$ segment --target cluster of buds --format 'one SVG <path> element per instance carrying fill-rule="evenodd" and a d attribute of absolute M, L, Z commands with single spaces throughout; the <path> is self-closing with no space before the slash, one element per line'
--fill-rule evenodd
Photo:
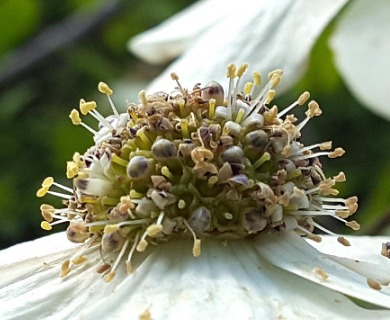
<path fill-rule="evenodd" d="M 321 237 L 314 233 L 314 229 L 333 234 L 315 221 L 318 216 L 331 216 L 357 231 L 359 224 L 345 220 L 357 210 L 357 197 L 345 199 L 337 197 L 336 183 L 346 181 L 343 171 L 331 178 L 324 176 L 319 157 L 335 158 L 344 154 L 342 147 L 333 149 L 331 141 L 305 146 L 300 141 L 302 129 L 310 119 L 321 114 L 319 106 L 306 91 L 293 103 L 280 112 L 276 106 L 269 107 L 282 74 L 282 70 L 275 70 L 268 75 L 268 82 L 261 88 L 261 73 L 254 73 L 252 82 L 246 84 L 240 92 L 240 79 L 248 67 L 245 63 L 239 67 L 230 64 L 227 69 L 229 84 L 226 92 L 217 81 L 202 86 L 198 84 L 191 90 L 183 89 L 176 74 L 171 74 L 178 87 L 171 93 L 158 92 L 150 95 L 141 90 L 138 104 L 130 103 L 126 113 L 118 113 L 110 97 L 113 91 L 104 83 L 99 84 L 99 91 L 107 95 L 113 114 L 105 118 L 98 112 L 94 101 L 81 100 L 79 110 L 73 109 L 69 117 L 75 125 L 82 125 L 93 134 L 94 145 L 81 155 L 77 152 L 67 164 L 67 177 L 73 181 L 71 189 L 55 182 L 52 178 L 45 179 L 37 195 L 41 197 L 48 193 L 64 198 L 65 208 L 58 209 L 46 204 L 41 206 L 43 218 L 42 228 L 49 230 L 57 223 L 70 222 L 66 233 L 70 241 L 85 244 L 77 256 L 63 263 L 62 276 L 67 275 L 72 266 L 85 262 L 83 252 L 97 246 L 101 248 L 103 263 L 98 269 L 109 282 L 115 275 L 115 270 L 121 260 L 125 260 L 130 273 L 132 256 L 147 249 L 148 245 L 188 235 L 194 239 L 193 255 L 199 257 L 201 240 L 210 237 L 225 239 L 235 239 L 249 237 L 268 230 L 292 230 L 319 242 Z M 293 108 L 307 104 L 306 118 L 299 122 L 290 112 Z M 89 114 L 99 121 L 97 131 L 82 122 L 79 114 Z M 113 254 L 116 258 L 112 264 L 103 258 Z M 339 243 L 350 245 L 345 238 L 339 236 Z M 52 187 L 61 188 L 64 192 L 51 191 Z"/>

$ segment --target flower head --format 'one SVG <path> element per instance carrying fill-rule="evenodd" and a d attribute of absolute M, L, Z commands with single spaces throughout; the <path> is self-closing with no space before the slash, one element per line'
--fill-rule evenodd
<path fill-rule="evenodd" d="M 300 139 L 305 125 L 312 118 L 322 114 L 318 104 L 305 92 L 292 104 L 280 111 L 277 106 L 270 106 L 282 74 L 281 69 L 271 72 L 265 85 L 261 88 L 261 75 L 255 71 L 252 82 L 241 85 L 242 77 L 247 68 L 245 64 L 239 67 L 230 64 L 227 69 L 229 84 L 226 89 L 214 81 L 204 85 L 196 84 L 192 90 L 184 89 L 175 73 L 171 75 L 177 87 L 171 93 L 160 92 L 150 95 L 141 90 L 138 104 L 130 103 L 126 113 L 118 113 L 110 97 L 113 91 L 104 83 L 99 83 L 99 90 L 107 96 L 114 113 L 106 118 L 96 111 L 96 102 L 81 100 L 79 110 L 73 110 L 69 116 L 75 125 L 82 125 L 93 134 L 94 145 L 83 154 L 76 153 L 67 164 L 67 177 L 73 181 L 71 187 L 63 186 L 50 177 L 45 179 L 37 193 L 39 197 L 49 194 L 62 198 L 65 207 L 57 209 L 48 204 L 41 205 L 43 230 L 51 230 L 56 224 L 69 223 L 66 231 L 0 251 L 0 318 L 44 319 L 54 316 L 58 319 L 128 318 L 133 319 L 178 319 L 185 314 L 188 319 L 221 319 L 325 318 L 388 319 L 389 310 L 367 310 L 352 303 L 344 294 L 387 309 L 390 301 L 387 289 L 390 279 L 387 240 L 350 237 L 352 245 L 344 238 L 335 236 L 316 221 L 319 216 L 333 217 L 355 230 L 360 226 L 347 218 L 357 210 L 357 198 L 338 198 L 336 184 L 346 180 L 342 172 L 330 178 L 324 174 L 319 157 L 338 157 L 345 152 L 340 148 L 333 149 L 329 141 L 305 147 Z M 96 130 L 83 123 L 80 114 L 91 115 L 100 122 Z M 292 108 L 307 105 L 306 117 L 299 122 L 291 112 Z M 341 256 L 320 253 L 307 243 L 306 238 L 322 251 Z M 314 232 L 315 228 L 332 235 L 322 238 Z"/>
<path fill-rule="evenodd" d="M 357 197 L 337 198 L 336 184 L 346 180 L 343 172 L 329 179 L 324 173 L 318 157 L 336 158 L 344 154 L 342 147 L 333 149 L 331 141 L 305 146 L 301 141 L 302 130 L 309 120 L 322 114 L 317 101 L 309 101 L 310 95 L 306 91 L 292 104 L 280 111 L 276 105 L 270 105 L 275 95 L 275 88 L 283 77 L 280 69 L 269 72 L 267 82 L 261 88 L 261 75 L 257 71 L 253 75 L 253 82 L 246 83 L 241 91 L 240 81 L 249 65 L 236 66 L 231 64 L 226 68 L 230 86 L 226 89 L 214 81 L 203 86 L 196 84 L 192 90 L 184 89 L 175 73 L 170 76 L 176 83 L 176 89 L 169 93 L 159 92 L 149 95 L 141 90 L 138 104 L 129 103 L 127 112 L 119 114 L 110 98 L 112 91 L 105 83 L 99 83 L 99 91 L 107 95 L 113 111 L 112 115 L 104 117 L 98 112 L 94 101 L 80 100 L 79 110 L 84 115 L 90 114 L 100 122 L 97 130 L 93 129 L 83 123 L 77 109 L 72 110 L 70 117 L 74 125 L 82 125 L 93 134 L 94 145 L 81 155 L 77 152 L 67 164 L 67 177 L 72 179 L 72 187 L 61 186 L 50 177 L 44 180 L 37 194 L 40 198 L 48 193 L 64 199 L 65 208 L 57 209 L 45 203 L 41 207 L 43 229 L 49 230 L 58 223 L 70 222 L 66 234 L 70 241 L 85 244 L 76 255 L 62 264 L 61 276 L 67 276 L 72 268 L 84 263 L 87 259 L 83 253 L 95 247 L 101 248 L 101 262 L 98 272 L 103 273 L 106 281 L 112 280 L 121 261 L 125 259 L 128 272 L 132 271 L 133 256 L 146 250 L 148 246 L 188 236 L 193 238 L 193 256 L 201 255 L 201 241 L 207 245 L 208 238 L 228 239 L 244 239 L 263 232 L 291 230 L 318 242 L 322 238 L 314 233 L 314 229 L 333 234 L 314 220 L 321 216 L 331 216 L 354 230 L 359 230 L 358 222 L 346 220 L 357 210 Z M 300 123 L 290 110 L 308 104 L 305 118 Z M 339 243 L 348 246 L 350 242 L 339 236 Z M 52 191 L 55 186 L 63 192 Z"/>

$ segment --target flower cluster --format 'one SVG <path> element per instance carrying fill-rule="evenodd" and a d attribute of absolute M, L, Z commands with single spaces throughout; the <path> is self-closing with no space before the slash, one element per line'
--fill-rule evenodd
<path fill-rule="evenodd" d="M 345 220 L 357 210 L 357 197 L 339 198 L 334 184 L 345 181 L 344 172 L 328 179 L 323 172 L 319 156 L 334 158 L 345 154 L 342 148 L 333 149 L 330 141 L 305 147 L 300 140 L 302 130 L 309 120 L 321 114 L 319 106 L 306 91 L 293 103 L 281 111 L 275 105 L 270 107 L 282 75 L 281 69 L 268 73 L 268 82 L 261 88 L 261 73 L 253 73 L 253 82 L 248 82 L 240 91 L 240 80 L 249 65 L 245 64 L 238 67 L 232 64 L 227 67 L 229 83 L 226 93 L 222 86 L 214 81 L 202 86 L 198 84 L 191 90 L 183 88 L 176 73 L 171 75 L 177 86 L 172 93 L 159 92 L 149 95 L 141 90 L 138 104 L 130 103 L 126 113 L 119 113 L 111 100 L 112 90 L 104 83 L 99 84 L 98 90 L 107 95 L 114 114 L 104 118 L 96 109 L 96 102 L 81 100 L 79 110 L 73 109 L 69 117 L 75 125 L 82 125 L 93 134 L 94 145 L 82 155 L 75 153 L 72 160 L 67 163 L 67 176 L 73 183 L 71 188 L 58 184 L 50 177 L 45 179 L 37 195 L 41 197 L 48 193 L 63 198 L 64 208 L 57 209 L 47 203 L 41 206 L 43 229 L 50 230 L 56 224 L 69 222 L 66 234 L 70 241 L 85 244 L 76 255 L 63 263 L 61 275 L 65 276 L 76 266 L 86 261 L 86 252 L 97 247 L 101 250 L 102 262 L 98 269 L 106 281 L 111 281 L 120 262 L 125 259 L 128 272 L 132 269 L 131 259 L 135 253 L 145 251 L 149 245 L 189 235 L 194 239 L 193 256 L 201 255 L 201 240 L 210 237 L 224 239 L 241 239 L 269 230 L 294 230 L 300 234 L 319 242 L 320 236 L 312 232 L 316 229 L 329 234 L 333 234 L 315 221 L 317 216 L 331 216 L 354 230 L 359 230 L 358 222 Z M 100 123 L 97 131 L 83 123 L 79 113 L 93 116 Z M 307 104 L 306 118 L 300 121 L 290 112 L 293 108 Z M 338 241 L 348 247 L 349 241 L 339 236 Z M 59 188 L 62 192 L 52 191 L 53 186 Z"/>

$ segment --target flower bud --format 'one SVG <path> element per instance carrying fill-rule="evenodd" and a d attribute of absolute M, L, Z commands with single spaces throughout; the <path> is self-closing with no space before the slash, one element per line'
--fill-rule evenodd
<path fill-rule="evenodd" d="M 151 164 L 150 160 L 142 156 L 134 156 L 130 161 L 127 166 L 126 170 L 127 174 L 132 180 L 136 181 L 143 180 L 149 177 L 151 172 Z"/>
<path fill-rule="evenodd" d="M 228 149 L 224 151 L 221 155 L 221 159 L 223 162 L 236 163 L 242 163 L 244 159 L 244 152 L 240 147 L 236 146 L 233 146 Z"/>
<path fill-rule="evenodd" d="M 171 158 L 175 156 L 176 156 L 177 152 L 175 144 L 173 142 L 166 139 L 159 139 L 154 142 L 154 143 L 152 147 L 152 152 L 156 159 L 164 159 Z"/>
<path fill-rule="evenodd" d="M 219 83 L 215 81 L 210 81 L 202 90 L 201 96 L 203 100 L 207 100 L 214 99 L 216 100 L 216 106 L 222 106 L 224 101 L 224 90 L 222 86 Z"/>

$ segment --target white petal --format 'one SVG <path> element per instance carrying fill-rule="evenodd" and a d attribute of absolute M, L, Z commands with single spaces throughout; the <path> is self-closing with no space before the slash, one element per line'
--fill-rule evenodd
<path fill-rule="evenodd" d="M 268 72 L 276 68 L 282 68 L 284 72 L 284 79 L 281 84 L 282 88 L 286 89 L 295 83 L 305 71 L 306 60 L 315 41 L 329 22 L 347 1 L 345 0 L 328 0 L 312 1 L 278 0 L 266 1 L 243 0 L 235 2 L 237 7 L 233 10 L 234 15 L 219 21 L 208 28 L 181 57 L 166 69 L 151 85 L 148 89 L 151 92 L 163 90 L 168 92 L 172 91 L 172 83 L 169 73 L 174 72 L 183 76 L 182 83 L 185 87 L 191 88 L 195 83 L 200 82 L 204 85 L 211 80 L 219 81 L 223 86 L 227 81 L 224 74 L 221 70 L 225 70 L 228 63 L 249 63 L 252 69 Z M 252 80 L 252 75 L 245 75 L 243 81 Z M 158 48 L 152 53 L 156 55 L 160 54 Z"/>
<path fill-rule="evenodd" d="M 351 244 L 351 246 L 347 247 L 340 245 L 336 245 L 337 241 L 336 237 L 332 236 L 322 236 L 322 241 L 318 243 L 312 241 L 308 241 L 310 244 L 319 250 L 324 253 L 331 254 L 352 259 L 355 259 L 373 262 L 377 264 L 385 264 L 390 270 L 390 259 L 386 258 L 381 255 L 382 243 L 390 242 L 390 236 L 360 236 L 346 235 L 345 237 Z"/>
<path fill-rule="evenodd" d="M 202 249 L 202 254 L 198 259 L 192 256 L 192 241 L 185 240 L 171 241 L 157 246 L 132 275 L 126 276 L 124 266 L 118 269 L 118 274 L 111 283 L 105 283 L 95 272 L 94 263 L 100 259 L 98 251 L 89 255 L 89 263 L 72 272 L 66 279 L 58 278 L 58 266 L 50 265 L 32 274 L 21 273 L 19 281 L 0 286 L 0 319 L 43 319 L 51 317 L 58 319 L 95 319 L 99 318 L 120 319 L 137 319 L 144 311 L 149 310 L 153 319 L 205 319 L 339 319 L 343 318 L 364 319 L 387 319 L 390 315 L 390 311 L 365 310 L 355 305 L 343 295 L 271 265 L 258 252 L 257 246 L 264 246 L 268 251 L 270 243 L 275 243 L 275 236 L 271 239 L 267 237 L 260 237 L 255 241 L 232 241 L 225 244 L 219 241 L 205 240 Z M 296 251 L 290 252 L 291 246 L 281 247 L 274 254 L 283 256 L 296 255 Z M 140 257 L 138 263 L 145 257 Z"/>
<path fill-rule="evenodd" d="M 153 319 L 181 319 L 184 314 L 186 319 L 318 319 L 349 318 L 360 319 L 390 316 L 390 312 L 375 312 L 358 308 L 342 295 L 307 281 L 271 265 L 258 254 L 250 241 L 232 241 L 225 246 L 220 242 L 205 240 L 200 258 L 194 258 L 191 254 L 191 243 L 185 240 L 160 245 L 154 252 L 134 274 L 123 282 L 117 292 L 108 297 L 100 308 L 93 306 L 83 312 L 84 319 L 94 319 L 103 314 L 110 314 L 112 319 L 135 318 L 148 309 Z"/>
<path fill-rule="evenodd" d="M 45 237 L 15 245 L 0 251 L 0 267 L 17 262 L 18 261 L 24 260 L 28 257 L 33 258 L 38 258 L 47 256 L 62 251 L 74 248 L 77 246 L 69 241 L 66 236 L 64 231 L 59 233 L 53 233 Z"/>
<path fill-rule="evenodd" d="M 390 108 L 388 100 L 388 93 L 390 90 L 390 81 L 388 80 L 390 72 L 390 43 L 389 39 L 390 29 L 390 2 L 387 0 L 378 0 L 368 3 L 363 0 L 354 0 L 348 7 L 331 39 L 331 45 L 335 53 L 336 64 L 348 87 L 360 101 L 374 112 L 390 120 Z"/>
<path fill-rule="evenodd" d="M 336 237 L 330 236 L 323 236 L 320 243 L 310 241 L 309 243 L 322 252 L 329 254 L 331 259 L 371 279 L 387 285 L 390 281 L 390 260 L 380 254 L 383 243 L 389 242 L 389 237 L 350 236 L 346 236 L 352 245 L 348 247 L 338 245 Z"/>
<path fill-rule="evenodd" d="M 319 283 L 326 287 L 331 288 L 348 295 L 373 304 L 387 308 L 390 304 L 390 287 L 383 287 L 381 291 L 376 291 L 368 286 L 366 277 L 359 274 L 339 263 L 329 258 L 329 256 L 322 254 L 310 246 L 305 246 L 304 243 L 308 244 L 294 232 L 279 233 L 276 237 L 274 234 L 266 235 L 262 244 L 258 246 L 258 252 L 275 265 L 314 282 Z M 323 279 L 314 271 L 319 269 L 326 273 L 329 277 L 325 280 Z"/>
<path fill-rule="evenodd" d="M 214 25 L 236 13 L 234 9 L 236 5 L 235 1 L 215 0 L 203 0 L 197 2 L 156 27 L 144 32 L 130 40 L 128 45 L 130 50 L 141 59 L 151 64 L 161 64 L 166 63 L 181 54 L 194 43 L 194 41 L 198 38 Z"/>

